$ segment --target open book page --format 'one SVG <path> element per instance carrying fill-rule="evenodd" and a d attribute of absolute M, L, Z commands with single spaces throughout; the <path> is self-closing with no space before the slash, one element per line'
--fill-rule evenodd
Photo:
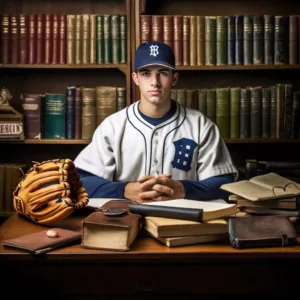
<path fill-rule="evenodd" d="M 157 201 L 144 203 L 142 204 L 153 205 L 166 206 L 173 207 L 192 208 L 199 209 L 203 209 L 203 211 L 214 211 L 228 208 L 236 205 L 234 204 L 229 204 L 224 201 L 225 200 L 219 199 L 207 201 L 203 201 L 184 199 L 175 199 L 173 200 L 161 201 Z"/>
<path fill-rule="evenodd" d="M 278 187 L 274 192 L 276 193 L 274 194 L 278 194 L 280 187 L 286 187 L 286 192 L 289 193 L 294 193 L 296 194 L 300 192 L 300 184 L 297 183 L 279 175 L 271 172 L 271 173 L 253 177 L 249 181 L 257 184 L 264 187 L 271 189 L 274 187 Z"/>

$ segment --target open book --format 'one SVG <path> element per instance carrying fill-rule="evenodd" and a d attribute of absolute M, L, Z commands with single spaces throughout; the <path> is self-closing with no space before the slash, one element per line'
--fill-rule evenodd
<path fill-rule="evenodd" d="M 256 201 L 272 199 L 277 199 L 296 195 L 300 195 L 300 184 L 274 173 L 269 173 L 262 175 L 254 177 L 249 180 L 244 180 L 226 184 L 221 185 L 221 189 L 222 189 L 242 197 L 249 200 Z"/>
<path fill-rule="evenodd" d="M 233 215 L 237 213 L 238 211 L 236 204 L 232 203 L 229 204 L 224 201 L 225 200 L 219 199 L 208 201 L 200 201 L 185 199 L 173 199 L 175 200 L 160 201 L 156 201 L 144 203 L 143 204 L 147 205 L 164 206 L 169 207 L 186 208 L 203 209 L 202 216 L 202 221 L 206 221 L 210 220 L 217 219 Z"/>

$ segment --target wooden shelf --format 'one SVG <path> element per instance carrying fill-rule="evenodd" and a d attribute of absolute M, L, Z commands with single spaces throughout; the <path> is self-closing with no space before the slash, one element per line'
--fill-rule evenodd
<path fill-rule="evenodd" d="M 88 144 L 92 141 L 91 140 L 75 139 L 39 139 L 41 140 L 35 139 L 27 139 L 23 141 L 9 140 L 5 140 L 1 141 L 0 139 L 0 143 L 8 143 L 13 144 L 11 143 L 20 144 Z"/>
<path fill-rule="evenodd" d="M 276 143 L 280 144 L 287 143 L 300 143 L 300 139 L 286 139 L 268 138 L 248 138 L 246 139 L 224 139 L 225 143 L 230 144 L 239 144 L 237 143 L 246 144 L 263 144 Z"/>
<path fill-rule="evenodd" d="M 246 65 L 248 66 L 242 65 L 235 65 L 209 66 L 176 66 L 177 71 L 178 70 L 185 70 L 189 71 L 194 70 L 209 70 L 213 71 L 228 70 L 244 70 L 242 71 L 249 70 L 287 70 L 300 69 L 300 64 L 294 65 L 290 65 L 286 64 L 284 65 Z"/>

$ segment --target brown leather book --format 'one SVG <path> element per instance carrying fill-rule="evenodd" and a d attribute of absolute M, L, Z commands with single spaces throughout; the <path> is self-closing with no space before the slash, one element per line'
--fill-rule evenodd
<path fill-rule="evenodd" d="M 188 66 L 190 65 L 190 17 L 185 15 L 184 17 L 183 15 L 183 65 Z"/>
<path fill-rule="evenodd" d="M 76 15 L 75 16 L 75 55 L 75 64 L 81 64 L 82 62 L 82 15 L 78 14 Z"/>
<path fill-rule="evenodd" d="M 44 62 L 44 15 L 40 14 L 38 14 L 37 17 L 37 24 L 36 49 L 36 63 L 39 64 L 43 64 Z"/>
<path fill-rule="evenodd" d="M 75 15 L 67 15 L 67 57 L 67 64 L 74 64 L 75 62 L 75 39 L 76 41 L 75 30 L 76 26 L 75 25 Z"/>
<path fill-rule="evenodd" d="M 183 63 L 183 16 L 181 15 L 175 15 L 173 16 L 174 26 L 174 52 L 176 65 L 181 66 Z"/>
<path fill-rule="evenodd" d="M 53 27 L 52 28 L 52 64 L 58 64 L 59 62 L 59 16 L 56 14 L 52 16 Z"/>
<path fill-rule="evenodd" d="M 163 27 L 164 25 L 163 20 L 163 16 L 161 15 L 152 15 L 152 28 L 151 35 L 152 41 L 164 42 L 163 41 Z"/>
<path fill-rule="evenodd" d="M 22 250 L 30 253 L 34 255 L 38 255 L 46 253 L 54 250 L 58 248 L 72 244 L 75 242 L 80 242 L 81 237 L 81 233 L 74 231 L 61 228 L 50 228 L 56 231 L 60 235 L 57 237 L 48 237 L 46 234 L 48 230 L 44 230 L 37 232 L 28 234 L 14 238 L 2 241 L 4 247 L 11 248 L 17 250 Z"/>
<path fill-rule="evenodd" d="M 139 215 L 128 213 L 124 210 L 121 214 L 111 215 L 108 208 L 105 212 L 94 212 L 84 219 L 82 223 L 82 247 L 87 248 L 111 250 L 122 251 L 128 251 L 137 237 L 142 227 L 142 217 Z"/>
<path fill-rule="evenodd" d="M 186 107 L 194 109 L 198 109 L 198 97 L 197 90 L 193 89 L 186 89 Z"/>
<path fill-rule="evenodd" d="M 171 15 L 164 15 L 163 18 L 163 42 L 168 45 L 173 49 L 174 49 L 174 27 L 173 16 Z"/>
<path fill-rule="evenodd" d="M 36 46 L 37 40 L 36 42 L 37 34 L 37 20 L 36 15 L 33 14 L 29 14 L 28 19 L 29 24 L 28 43 L 28 63 L 31 64 L 35 64 L 36 62 Z"/>
<path fill-rule="evenodd" d="M 298 64 L 299 48 L 299 25 L 298 16 L 296 15 L 290 15 L 289 18 L 289 64 L 293 65 Z"/>
<path fill-rule="evenodd" d="M 66 64 L 66 24 L 66 15 L 62 15 L 64 14 L 60 15 L 59 16 L 59 38 L 58 36 L 59 44 L 59 48 L 58 50 L 59 54 L 58 61 L 59 59 L 59 64 Z"/>
<path fill-rule="evenodd" d="M 4 64 L 9 64 L 10 62 L 10 37 L 11 39 L 10 30 L 10 18 L 8 14 L 5 14 L 1 15 L 1 36 L 1 63 Z"/>
<path fill-rule="evenodd" d="M 197 38 L 196 42 L 197 46 L 197 65 L 200 66 L 204 65 L 205 63 L 205 17 L 203 16 L 197 16 Z"/>
<path fill-rule="evenodd" d="M 140 32 L 141 38 L 141 43 L 147 42 L 151 41 L 151 22 L 152 16 L 150 15 L 142 15 L 140 16 L 141 28 L 141 34 Z"/>
<path fill-rule="evenodd" d="M 52 28 L 53 20 L 53 16 L 49 14 L 46 14 L 45 17 L 44 22 L 45 30 L 44 35 L 45 41 L 44 39 L 45 44 L 44 51 L 44 63 L 46 64 L 50 64 L 52 61 L 52 55 L 53 37 L 53 26 Z"/>
<path fill-rule="evenodd" d="M 190 16 L 190 66 L 196 66 L 197 62 L 197 20 L 196 16 Z"/>
<path fill-rule="evenodd" d="M 81 43 L 82 49 L 82 64 L 89 64 L 90 62 L 90 15 L 88 14 L 83 14 L 82 17 L 82 45 Z"/>
<path fill-rule="evenodd" d="M 96 88 L 93 88 L 83 87 L 82 90 L 82 139 L 91 139 L 94 132 L 96 128 Z"/>
<path fill-rule="evenodd" d="M 27 64 L 28 62 L 28 16 L 24 14 L 20 14 L 18 15 L 19 23 L 19 60 L 20 64 Z"/>

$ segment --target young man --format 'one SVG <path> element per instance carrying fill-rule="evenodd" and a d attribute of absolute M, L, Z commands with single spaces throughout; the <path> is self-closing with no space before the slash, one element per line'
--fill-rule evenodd
<path fill-rule="evenodd" d="M 231 182 L 237 178 L 237 171 L 232 162 L 229 153 L 216 125 L 197 110 L 190 109 L 178 104 L 170 98 L 171 90 L 177 83 L 179 75 L 175 68 L 175 59 L 173 51 L 168 45 L 157 42 L 142 43 L 136 51 L 134 69 L 132 76 L 133 80 L 140 90 L 141 99 L 128 107 L 106 118 L 95 131 L 92 141 L 78 156 L 74 162 L 80 174 L 81 179 L 90 197 L 109 198 L 126 198 L 136 202 L 164 200 L 182 198 L 199 200 L 221 198 L 229 196 L 218 188 L 223 184 Z"/>

